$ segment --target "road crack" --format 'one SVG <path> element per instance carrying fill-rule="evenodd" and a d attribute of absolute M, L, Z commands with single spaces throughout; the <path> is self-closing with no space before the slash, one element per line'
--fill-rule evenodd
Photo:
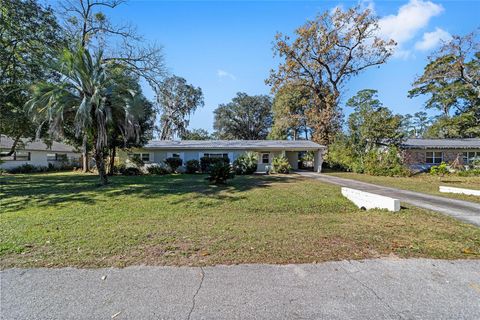
<path fill-rule="evenodd" d="M 351 272 L 348 271 L 342 266 L 339 267 L 344 270 L 348 277 L 352 279 L 361 285 L 361 286 L 369 291 L 380 301 L 389 309 L 395 314 L 397 315 L 399 319 L 404 319 L 402 315 L 399 313 L 389 304 L 382 298 L 380 297 L 374 289 L 369 286 L 352 275 Z"/>
<path fill-rule="evenodd" d="M 201 279 L 198 287 L 192 299 L 192 306 L 188 314 L 186 319 L 189 320 L 195 308 L 196 304 L 196 298 L 203 284 L 205 276 L 205 271 L 204 273 L 203 267 L 200 267 L 201 273 Z"/>

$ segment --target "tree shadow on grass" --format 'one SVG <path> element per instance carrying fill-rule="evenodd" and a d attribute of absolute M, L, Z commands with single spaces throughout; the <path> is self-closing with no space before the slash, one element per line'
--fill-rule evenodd
<path fill-rule="evenodd" d="M 246 198 L 242 193 L 254 188 L 265 188 L 274 183 L 287 183 L 296 181 L 292 176 L 238 176 L 231 180 L 225 185 L 217 185 L 209 184 L 204 175 L 129 176 L 117 176 L 111 177 L 109 185 L 102 187 L 97 186 L 98 176 L 92 175 L 66 173 L 64 174 L 46 174 L 14 175 L 0 177 L 0 213 L 12 212 L 29 207 L 66 206 L 76 203 L 91 205 L 101 202 L 114 201 L 115 198 L 125 196 L 134 196 L 144 199 L 152 199 L 172 195 L 188 195 L 188 201 L 201 198 L 228 201 L 237 201 Z M 183 202 L 186 199 L 172 199 L 172 204 Z"/>

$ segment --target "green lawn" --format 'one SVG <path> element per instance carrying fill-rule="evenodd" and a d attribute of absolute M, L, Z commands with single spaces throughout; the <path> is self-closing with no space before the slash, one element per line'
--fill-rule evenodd
<path fill-rule="evenodd" d="M 463 177 L 447 175 L 443 177 L 426 174 L 420 174 L 409 177 L 393 177 L 373 176 L 365 174 L 359 174 L 348 172 L 327 172 L 327 174 L 339 177 L 352 179 L 376 184 L 386 186 L 432 194 L 451 198 L 476 202 L 480 202 L 480 197 L 476 196 L 448 193 L 443 193 L 439 192 L 439 185 L 471 189 L 480 189 L 480 177 Z"/>
<path fill-rule="evenodd" d="M 338 187 L 295 175 L 283 176 L 259 176 L 237 177 L 226 186 L 220 187 L 209 185 L 202 175 L 143 176 L 137 177 L 113 177 L 108 187 L 96 187 L 97 176 L 63 173 L 7 176 L 1 176 L 0 267 L 54 267 L 67 266 L 88 267 L 125 266 L 135 264 L 162 265 L 200 265 L 250 263 L 305 263 L 331 260 L 371 258 L 394 254 L 401 257 L 466 258 L 480 258 L 480 229 L 432 212 L 409 207 L 396 214 L 378 210 L 362 211 L 341 196 Z"/>

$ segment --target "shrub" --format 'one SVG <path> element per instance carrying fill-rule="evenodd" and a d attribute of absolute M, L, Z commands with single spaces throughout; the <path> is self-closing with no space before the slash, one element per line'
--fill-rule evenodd
<path fill-rule="evenodd" d="M 198 160 L 192 159 L 193 160 L 188 160 L 186 163 L 186 173 L 192 174 L 197 172 L 200 171 L 200 163 Z"/>
<path fill-rule="evenodd" d="M 115 164 L 113 169 L 113 173 L 116 174 L 121 174 L 125 171 L 126 167 L 126 164 L 124 163 L 118 163 L 120 164 Z"/>
<path fill-rule="evenodd" d="M 476 158 L 478 159 L 473 160 L 470 164 L 473 168 L 480 169 L 480 159 Z"/>
<path fill-rule="evenodd" d="M 144 162 L 138 154 L 134 154 L 130 159 L 131 162 L 138 168 L 142 167 L 146 164 Z"/>
<path fill-rule="evenodd" d="M 468 170 L 460 171 L 459 170 L 458 175 L 462 177 L 475 176 L 480 176 L 480 169 L 472 169 Z"/>
<path fill-rule="evenodd" d="M 36 168 L 35 166 L 35 171 L 32 172 L 35 172 L 40 173 L 52 171 L 60 171 L 59 169 L 51 170 L 46 166 L 37 166 Z"/>
<path fill-rule="evenodd" d="M 368 152 L 365 156 L 363 165 L 365 173 L 376 176 L 407 176 L 412 175 L 410 171 L 403 163 L 397 148 L 391 145 L 386 151 L 381 149 L 373 149 Z"/>
<path fill-rule="evenodd" d="M 132 167 L 126 167 L 121 173 L 122 175 L 131 176 L 135 176 L 142 175 L 142 171 L 139 168 L 131 166 Z"/>
<path fill-rule="evenodd" d="M 430 174 L 433 175 L 437 175 L 444 176 L 444 175 L 449 173 L 449 170 L 447 164 L 444 162 L 443 161 L 440 165 L 436 166 L 432 166 L 430 169 Z"/>
<path fill-rule="evenodd" d="M 201 171 L 205 173 L 207 172 L 209 167 L 212 163 L 211 162 L 212 158 L 206 157 L 201 157 L 200 159 L 200 163 Z"/>
<path fill-rule="evenodd" d="M 327 154 L 325 156 L 325 165 L 330 168 L 336 170 L 352 172 L 359 173 L 363 173 L 363 167 L 359 155 L 356 154 L 351 144 L 343 138 L 337 138 L 333 143 L 329 145 Z"/>
<path fill-rule="evenodd" d="M 230 163 L 230 159 L 228 158 L 222 158 L 224 157 L 218 158 L 203 157 L 200 159 L 200 163 L 201 171 L 204 173 L 209 173 L 210 171 L 211 166 L 212 166 L 217 163 L 224 163 L 228 164 Z"/>
<path fill-rule="evenodd" d="M 302 154 L 300 160 L 300 167 L 303 168 L 310 168 L 314 166 L 314 152 L 310 151 L 309 151 Z"/>
<path fill-rule="evenodd" d="M 149 174 L 156 175 L 165 175 L 170 173 L 169 169 L 164 166 L 158 165 L 159 164 L 156 164 L 152 165 L 146 166 L 146 170 Z"/>
<path fill-rule="evenodd" d="M 232 179 L 235 175 L 231 168 L 230 164 L 224 161 L 217 161 L 217 162 L 211 165 L 209 169 L 209 175 L 208 180 L 216 184 L 225 184 L 227 180 L 228 179 Z"/>
<path fill-rule="evenodd" d="M 248 152 L 244 154 L 243 154 L 236 159 L 233 164 L 235 171 L 236 174 L 242 175 L 249 174 L 253 174 L 257 169 L 257 154 L 253 152 Z"/>
<path fill-rule="evenodd" d="M 181 158 L 173 157 L 168 157 L 170 158 L 166 158 L 164 161 L 171 169 L 174 173 L 177 169 L 177 168 L 181 166 L 183 162 Z"/>
<path fill-rule="evenodd" d="M 292 168 L 287 158 L 283 156 L 277 156 L 279 157 L 274 157 L 272 160 L 272 172 L 275 173 L 279 173 L 288 174 L 292 169 Z"/>
<path fill-rule="evenodd" d="M 20 166 L 7 170 L 5 171 L 14 174 L 33 173 L 50 172 L 54 172 L 71 170 L 74 168 L 70 164 L 66 163 L 61 164 L 56 166 L 51 163 L 48 163 L 48 166 L 36 166 L 29 164 L 24 164 Z"/>
<path fill-rule="evenodd" d="M 72 170 L 75 168 L 67 161 L 63 162 L 62 162 L 57 165 L 51 164 L 53 163 L 48 163 L 48 166 L 46 167 L 37 167 L 37 171 L 40 172 L 52 172 L 67 171 Z"/>
<path fill-rule="evenodd" d="M 38 168 L 30 164 L 23 164 L 23 165 L 10 169 L 9 172 L 13 174 L 32 173 L 41 171 L 40 170 L 40 168 Z"/>

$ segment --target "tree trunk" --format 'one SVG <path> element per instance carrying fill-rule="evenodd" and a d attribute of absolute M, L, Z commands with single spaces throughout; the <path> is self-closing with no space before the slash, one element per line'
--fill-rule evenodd
<path fill-rule="evenodd" d="M 22 135 L 23 134 L 20 134 L 16 136 L 10 149 L 7 153 L 0 153 L 0 157 L 8 157 L 12 155 L 15 153 L 18 142 L 19 142 Z"/>
<path fill-rule="evenodd" d="M 82 152 L 82 172 L 86 173 L 87 172 L 89 171 L 88 164 L 88 153 L 86 152 Z"/>
<path fill-rule="evenodd" d="M 116 153 L 116 148 L 114 145 L 111 150 L 110 157 L 109 171 L 108 175 L 113 176 L 114 172 L 114 168 Z"/>
<path fill-rule="evenodd" d="M 108 183 L 108 179 L 106 171 L 105 164 L 104 154 L 102 150 L 97 150 L 96 148 L 95 153 L 95 160 L 100 180 L 100 184 L 102 185 L 106 185 Z"/>
<path fill-rule="evenodd" d="M 82 144 L 82 170 L 84 173 L 89 171 L 88 151 L 87 148 L 87 141 L 88 139 L 86 134 L 84 134 Z"/>

